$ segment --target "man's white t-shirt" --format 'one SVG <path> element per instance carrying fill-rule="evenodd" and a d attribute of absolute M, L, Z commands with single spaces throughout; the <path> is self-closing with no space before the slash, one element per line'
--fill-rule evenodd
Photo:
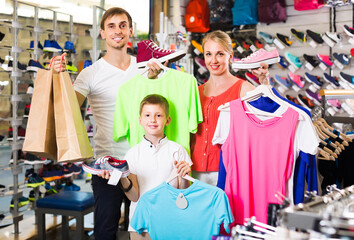
<path fill-rule="evenodd" d="M 113 142 L 113 125 L 116 97 L 120 86 L 139 73 L 136 62 L 136 58 L 131 56 L 130 66 L 124 71 L 112 65 L 102 58 L 101 58 L 89 67 L 82 70 L 78 76 L 74 83 L 74 90 L 87 97 L 93 114 L 97 129 L 94 139 L 95 143 L 95 157 L 97 158 L 109 155 L 115 157 L 122 159 L 130 147 L 127 141 L 124 138 L 117 142 Z"/>

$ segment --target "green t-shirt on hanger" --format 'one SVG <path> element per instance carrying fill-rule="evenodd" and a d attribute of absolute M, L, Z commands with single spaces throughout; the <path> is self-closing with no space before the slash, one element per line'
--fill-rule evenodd
<path fill-rule="evenodd" d="M 122 137 L 126 137 L 131 147 L 141 142 L 144 135 L 144 129 L 139 123 L 139 113 L 140 103 L 144 97 L 150 94 L 159 94 L 163 96 L 168 100 L 170 107 L 169 114 L 171 118 L 171 123 L 165 129 L 165 134 L 169 139 L 182 145 L 190 154 L 190 133 L 195 133 L 197 130 L 197 125 L 203 121 L 202 111 L 196 79 L 192 75 L 176 70 L 170 69 L 158 79 L 148 79 L 138 74 L 120 87 L 117 96 L 114 116 L 113 129 L 113 140 L 116 141 Z"/>

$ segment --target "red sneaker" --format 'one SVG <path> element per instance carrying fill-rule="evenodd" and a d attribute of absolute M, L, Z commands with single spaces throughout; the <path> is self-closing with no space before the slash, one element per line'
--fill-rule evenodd
<path fill-rule="evenodd" d="M 153 41 L 149 40 L 145 40 L 137 44 L 138 48 L 137 55 L 137 62 L 138 68 L 140 68 L 145 67 L 147 63 L 151 58 L 155 58 L 162 62 L 162 63 L 168 60 L 169 62 L 173 62 L 177 61 L 186 55 L 186 54 L 185 50 L 181 50 L 175 51 L 171 50 L 163 49 L 157 46 Z"/>

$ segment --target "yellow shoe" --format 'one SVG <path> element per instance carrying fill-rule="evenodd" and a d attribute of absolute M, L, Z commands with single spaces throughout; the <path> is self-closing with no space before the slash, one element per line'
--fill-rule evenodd
<path fill-rule="evenodd" d="M 203 50 L 202 45 L 197 42 L 198 41 L 192 40 L 191 42 L 194 47 L 201 53 L 203 54 Z"/>

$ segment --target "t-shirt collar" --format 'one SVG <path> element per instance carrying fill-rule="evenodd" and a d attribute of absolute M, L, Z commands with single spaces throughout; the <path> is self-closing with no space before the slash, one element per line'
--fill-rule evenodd
<path fill-rule="evenodd" d="M 165 134 L 163 138 L 159 140 L 159 142 L 155 147 L 150 140 L 146 139 L 146 137 L 144 136 L 142 141 L 144 145 L 145 146 L 156 151 L 162 147 L 168 140 L 167 136 Z"/>

